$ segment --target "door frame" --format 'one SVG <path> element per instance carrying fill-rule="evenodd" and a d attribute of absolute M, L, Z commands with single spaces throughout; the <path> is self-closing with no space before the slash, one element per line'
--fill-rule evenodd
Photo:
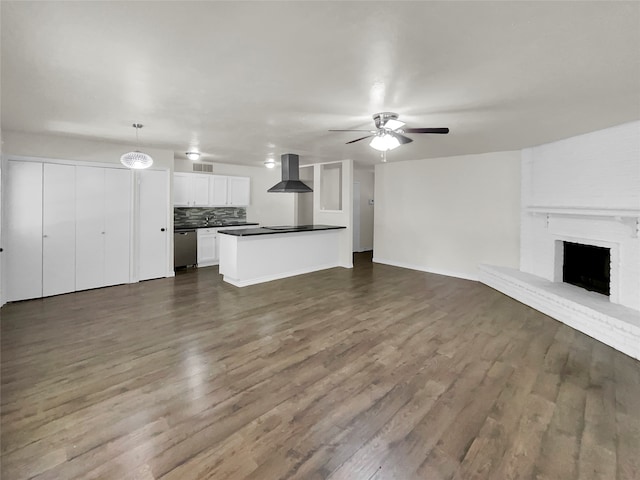
<path fill-rule="evenodd" d="M 353 237 L 353 252 L 359 252 L 363 251 L 361 247 L 361 232 L 360 211 L 361 207 L 360 202 L 360 181 L 353 181 L 353 198 L 352 215 Z"/>

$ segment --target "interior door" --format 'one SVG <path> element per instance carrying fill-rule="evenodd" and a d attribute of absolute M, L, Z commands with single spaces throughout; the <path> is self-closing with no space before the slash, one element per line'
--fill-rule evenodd
<path fill-rule="evenodd" d="M 48 296 L 75 291 L 75 165 L 48 164 L 44 165 L 43 211 L 42 292 L 43 296 Z"/>
<path fill-rule="evenodd" d="M 42 297 L 42 224 L 43 164 L 34 162 L 9 161 L 8 165 L 4 214 L 6 215 L 6 240 L 3 253 L 5 262 L 5 293 L 7 301 L 14 301 Z"/>
<path fill-rule="evenodd" d="M 105 194 L 104 198 L 105 212 L 104 222 L 105 226 L 104 275 L 104 285 L 113 285 L 131 282 L 130 271 L 132 196 L 132 171 L 123 169 L 105 168 Z"/>
<path fill-rule="evenodd" d="M 104 258 L 105 240 L 105 226 L 104 222 L 105 210 L 105 169 L 97 167 L 76 166 L 76 247 L 75 251 L 76 281 L 76 290 L 83 290 L 104 286 L 105 262 Z"/>
<path fill-rule="evenodd" d="M 168 171 L 143 170 L 139 172 L 139 234 L 138 239 L 139 279 L 144 280 L 163 277 L 167 276 L 169 270 L 167 253 L 168 241 L 167 223 L 169 202 L 168 191 Z"/>

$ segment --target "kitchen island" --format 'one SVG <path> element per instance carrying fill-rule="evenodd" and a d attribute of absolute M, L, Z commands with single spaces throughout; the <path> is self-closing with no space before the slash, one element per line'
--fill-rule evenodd
<path fill-rule="evenodd" d="M 329 225 L 305 225 L 301 226 L 278 226 L 229 230 L 219 230 L 220 251 L 219 270 L 225 282 L 241 287 L 325 269 L 340 266 L 339 254 L 341 237 L 346 227 Z"/>

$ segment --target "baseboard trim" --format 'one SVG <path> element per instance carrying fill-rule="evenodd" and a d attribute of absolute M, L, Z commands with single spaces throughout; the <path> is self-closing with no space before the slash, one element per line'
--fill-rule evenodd
<path fill-rule="evenodd" d="M 414 270 L 429 273 L 457 278 L 474 281 L 478 281 L 478 275 L 470 275 L 465 273 L 449 271 L 447 270 L 433 269 L 418 265 L 402 262 L 400 262 L 384 259 L 374 257 L 372 260 L 373 262 L 392 266 Z"/>
<path fill-rule="evenodd" d="M 223 280 L 228 283 L 237 287 L 243 287 L 272 281 L 290 277 L 338 267 L 349 268 L 337 263 L 333 264 L 329 264 L 311 267 L 287 272 L 259 277 L 246 280 L 240 280 L 232 278 L 227 275 L 223 275 Z"/>

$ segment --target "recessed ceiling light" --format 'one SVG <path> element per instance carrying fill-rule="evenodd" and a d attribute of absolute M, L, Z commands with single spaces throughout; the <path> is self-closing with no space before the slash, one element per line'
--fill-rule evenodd
<path fill-rule="evenodd" d="M 186 155 L 189 160 L 196 161 L 199 159 L 200 155 L 200 153 L 196 152 L 186 152 Z"/>
<path fill-rule="evenodd" d="M 275 159 L 271 158 L 267 158 L 264 163 L 264 165 L 268 168 L 274 168 L 276 164 Z"/>

